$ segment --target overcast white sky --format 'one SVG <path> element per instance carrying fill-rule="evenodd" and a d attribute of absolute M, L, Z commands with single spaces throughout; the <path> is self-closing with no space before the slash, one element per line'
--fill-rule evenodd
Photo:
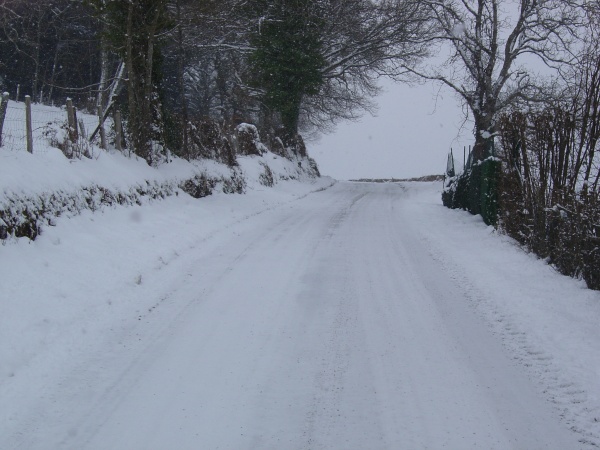
<path fill-rule="evenodd" d="M 384 84 L 386 89 L 377 100 L 379 107 L 377 117 L 365 116 L 358 122 L 348 122 L 340 124 L 333 133 L 324 136 L 317 142 L 307 142 L 309 154 L 317 161 L 322 174 L 331 176 L 337 179 L 374 178 L 400 178 L 443 173 L 446 166 L 447 154 L 452 146 L 457 160 L 462 161 L 463 145 L 472 144 L 471 127 L 469 123 L 459 132 L 464 117 L 459 102 L 452 92 L 444 89 L 438 94 L 439 86 L 430 84 L 410 86 L 388 82 Z"/>
<path fill-rule="evenodd" d="M 403 178 L 434 174 L 441 174 L 445 171 L 448 151 L 453 147 L 456 163 L 463 163 L 463 146 L 473 144 L 472 123 L 463 124 L 464 117 L 459 100 L 449 88 L 440 89 L 440 85 L 431 83 L 418 86 L 411 86 L 384 81 L 386 91 L 376 100 L 379 105 L 379 111 L 376 117 L 366 115 L 358 122 L 340 123 L 333 133 L 324 136 L 317 142 L 307 142 L 309 154 L 316 160 L 322 173 L 338 179 L 375 178 Z M 537 58 L 519 58 L 517 64 L 524 63 L 537 74 L 548 75 L 552 73 Z M 514 19 L 518 3 L 514 0 L 506 0 L 502 4 L 504 17 Z M 434 52 L 434 56 L 426 62 L 434 64 L 445 60 L 450 49 L 441 47 Z M 510 20 L 504 24 L 510 26 Z"/>

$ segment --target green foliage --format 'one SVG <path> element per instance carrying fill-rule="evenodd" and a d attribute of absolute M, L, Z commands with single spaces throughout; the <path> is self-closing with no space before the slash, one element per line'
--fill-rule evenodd
<path fill-rule="evenodd" d="M 258 31 L 253 40 L 255 50 L 252 55 L 250 61 L 254 77 L 254 85 L 265 92 L 264 101 L 267 107 L 280 113 L 282 124 L 288 133 L 293 134 L 297 132 L 301 101 L 305 95 L 317 95 L 324 82 L 322 72 L 325 62 L 322 52 L 322 44 L 319 33 L 321 21 L 317 13 L 316 2 L 312 0 L 277 0 L 262 8 L 266 18 L 260 20 Z"/>
<path fill-rule="evenodd" d="M 496 159 L 492 157 L 475 164 L 462 174 L 455 178 L 451 178 L 447 186 L 442 194 L 442 200 L 444 205 L 450 208 L 456 209 L 458 208 L 466 210 L 474 214 L 480 214 L 487 225 L 496 225 L 498 218 L 498 209 L 497 186 L 501 163 Z"/>

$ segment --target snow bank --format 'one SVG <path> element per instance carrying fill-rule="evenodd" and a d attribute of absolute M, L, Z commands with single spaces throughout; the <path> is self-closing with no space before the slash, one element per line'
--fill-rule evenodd
<path fill-rule="evenodd" d="M 9 237 L 28 237 L 34 240 L 45 227 L 54 225 L 55 218 L 62 215 L 73 216 L 89 209 L 95 211 L 108 206 L 138 204 L 179 194 L 183 191 L 196 198 L 207 196 L 214 192 L 243 193 L 247 187 L 271 186 L 280 180 L 310 181 L 319 175 L 312 161 L 306 158 L 294 160 L 282 158 L 263 149 L 261 156 L 238 156 L 239 167 L 233 167 L 211 160 L 198 160 L 190 162 L 176 158 L 156 169 L 148 166 L 144 160 L 133 155 L 129 157 L 113 150 L 104 151 L 89 143 L 92 158 L 69 159 L 56 147 L 66 114 L 62 109 L 36 104 L 32 109 L 36 125 L 34 153 L 30 154 L 17 144 L 24 140 L 22 123 L 16 119 L 7 122 L 6 131 L 10 144 L 0 148 L 0 240 Z M 78 118 L 91 129 L 98 120 L 95 116 L 80 113 Z M 24 115 L 22 104 L 10 102 L 11 112 Z M 244 129 L 251 129 L 247 123 Z"/>
<path fill-rule="evenodd" d="M 567 424 L 581 436 L 582 448 L 600 446 L 600 296 L 600 292 L 588 290 L 583 281 L 561 275 L 544 261 L 522 250 L 513 239 L 497 233 L 492 226 L 486 226 L 480 217 L 458 210 L 449 210 L 440 204 L 441 183 L 405 185 L 414 199 L 407 204 L 408 220 L 429 248 L 433 257 L 444 266 L 451 276 L 468 289 L 473 306 L 502 339 L 506 347 L 517 362 L 525 367 L 546 398 L 554 404 Z"/>

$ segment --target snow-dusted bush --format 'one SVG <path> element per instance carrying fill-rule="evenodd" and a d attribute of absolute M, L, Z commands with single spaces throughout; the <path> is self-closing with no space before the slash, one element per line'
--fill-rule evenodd
<path fill-rule="evenodd" d="M 189 150 L 189 156 L 191 159 L 204 158 L 212 159 L 226 164 L 232 167 L 236 165 L 235 154 L 229 141 L 224 135 L 218 123 L 210 118 L 191 121 L 188 128 Z"/>
<path fill-rule="evenodd" d="M 503 117 L 501 123 L 501 136 L 503 169 L 501 174 L 499 198 L 500 210 L 500 228 L 526 248 L 545 259 L 565 275 L 583 278 L 591 289 L 600 289 L 600 174 L 594 141 L 590 142 L 587 138 L 592 132 L 582 127 L 583 121 L 574 120 L 578 111 L 567 111 L 557 107 L 539 112 L 515 113 Z M 600 119 L 596 117 L 596 126 L 591 119 L 586 122 L 598 127 Z M 600 91 L 596 93 L 600 99 Z"/>
<path fill-rule="evenodd" d="M 493 156 L 473 164 L 462 173 L 457 176 L 453 177 L 447 179 L 442 194 L 442 201 L 445 206 L 455 209 L 463 209 L 472 213 L 481 215 L 487 225 L 495 225 L 497 222 L 498 211 L 497 192 L 497 188 L 500 166 L 499 160 Z"/>
<path fill-rule="evenodd" d="M 208 196 L 215 192 L 222 192 L 228 194 L 232 194 L 236 193 L 241 194 L 245 192 L 246 182 L 242 173 L 238 170 L 232 169 L 230 175 L 212 175 L 206 172 L 198 174 L 180 184 L 180 188 L 185 192 L 195 198 L 200 198 Z"/>
<path fill-rule="evenodd" d="M 261 142 L 260 136 L 258 130 L 253 124 L 243 123 L 235 127 L 234 138 L 236 153 L 242 155 L 257 155 L 259 156 L 263 154 L 267 151 L 267 147 Z"/>
<path fill-rule="evenodd" d="M 261 184 L 268 187 L 272 187 L 274 184 L 274 176 L 272 171 L 270 167 L 266 164 L 262 162 L 261 163 L 264 169 L 264 172 L 259 176 L 259 180 Z"/>
<path fill-rule="evenodd" d="M 24 195 L 26 196 L 12 195 L 3 199 L 0 205 L 0 239 L 6 239 L 10 237 L 27 237 L 33 240 L 41 233 L 43 226 L 53 226 L 55 218 L 63 215 L 70 216 L 78 215 L 84 210 L 96 211 L 108 206 L 141 204 L 145 200 L 161 199 L 176 193 L 177 188 L 176 184 L 167 182 L 163 183 L 146 181 L 146 184 L 136 184 L 127 191 L 108 188 L 96 185 L 91 185 L 76 191 L 68 191 L 42 192 L 36 196 Z"/>

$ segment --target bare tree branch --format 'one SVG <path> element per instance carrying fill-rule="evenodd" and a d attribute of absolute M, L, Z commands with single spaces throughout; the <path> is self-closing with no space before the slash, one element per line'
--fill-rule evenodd
<path fill-rule="evenodd" d="M 500 112 L 519 101 L 530 101 L 541 95 L 541 90 L 533 78 L 522 65 L 517 65 L 525 55 L 533 55 L 550 67 L 556 67 L 573 62 L 572 47 L 577 38 L 577 32 L 581 24 L 581 9 L 576 2 L 556 0 L 521 0 L 515 5 L 507 5 L 498 0 L 423 0 L 431 15 L 437 32 L 428 41 L 451 51 L 446 64 L 421 68 L 405 67 L 412 75 L 425 79 L 438 81 L 455 91 L 468 106 L 475 122 L 475 159 L 484 158 L 487 137 L 493 135 L 496 118 Z M 463 70 L 455 70 L 457 63 Z"/>

